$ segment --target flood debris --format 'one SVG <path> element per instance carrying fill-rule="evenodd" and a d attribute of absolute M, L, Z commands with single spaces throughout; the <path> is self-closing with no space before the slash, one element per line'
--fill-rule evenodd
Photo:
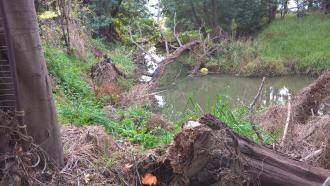
<path fill-rule="evenodd" d="M 304 186 L 321 185 L 327 178 L 330 174 L 328 170 L 318 167 L 314 167 L 304 162 L 297 161 L 287 156 L 257 144 L 250 140 L 235 133 L 222 122 L 210 115 L 206 115 L 197 122 L 201 124 L 194 127 L 183 127 L 184 129 L 174 137 L 174 141 L 168 148 L 165 154 L 162 156 L 144 171 L 149 172 L 157 176 L 160 185 L 229 185 L 227 186 L 248 185 L 287 186 L 296 185 Z M 160 175 L 168 175 L 165 177 Z"/>
<path fill-rule="evenodd" d="M 327 105 L 330 98 L 330 71 L 325 71 L 319 78 L 303 89 L 297 94 L 292 96 L 292 123 L 303 124 L 307 123 L 311 117 L 315 117 L 321 107 L 325 107 Z M 285 121 L 287 113 L 287 106 L 283 105 L 277 105 L 268 109 L 267 113 L 262 113 L 260 116 L 256 117 L 256 122 L 264 128 L 268 129 L 275 128 L 283 128 Z"/>
<path fill-rule="evenodd" d="M 290 126 L 287 130 L 286 142 L 281 147 L 277 149 L 283 153 L 287 154 L 294 158 L 300 159 L 314 165 L 320 166 L 326 168 L 330 168 L 329 162 L 330 162 L 329 150 L 330 143 L 328 135 L 330 132 L 330 118 L 327 112 L 330 93 L 330 71 L 325 71 L 319 78 L 303 89 L 297 94 L 292 96 L 290 118 L 287 118 L 289 105 L 277 105 L 269 108 L 267 112 L 261 114 L 255 117 L 255 122 L 259 124 L 263 128 L 271 132 L 283 134 L 284 125 L 287 123 L 286 120 L 290 119 Z"/>

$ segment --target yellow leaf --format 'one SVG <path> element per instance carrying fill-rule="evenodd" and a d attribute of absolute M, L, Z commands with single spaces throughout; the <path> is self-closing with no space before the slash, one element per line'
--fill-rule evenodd
<path fill-rule="evenodd" d="M 146 173 L 142 178 L 141 180 L 143 185 L 154 186 L 157 184 L 157 177 L 150 173 Z"/>

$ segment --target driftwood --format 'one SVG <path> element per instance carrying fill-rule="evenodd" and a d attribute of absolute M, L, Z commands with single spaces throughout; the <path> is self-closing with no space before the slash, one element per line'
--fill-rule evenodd
<path fill-rule="evenodd" d="M 164 185 L 225 185 L 234 186 L 239 185 L 285 186 L 318 186 L 322 185 L 330 174 L 329 170 L 309 165 L 303 162 L 297 161 L 258 144 L 233 132 L 222 122 L 210 115 L 206 115 L 197 122 L 189 122 L 183 127 L 183 131 L 178 134 L 174 137 L 174 141 L 169 147 L 165 156 L 165 162 L 162 158 L 162 164 L 157 164 L 161 169 L 156 169 L 154 164 L 153 169 L 146 170 L 151 172 L 160 178 L 158 183 L 164 183 Z"/>

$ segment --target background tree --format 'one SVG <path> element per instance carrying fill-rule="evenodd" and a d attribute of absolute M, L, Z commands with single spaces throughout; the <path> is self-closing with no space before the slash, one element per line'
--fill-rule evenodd
<path fill-rule="evenodd" d="M 276 13 L 278 2 L 275 0 L 208 0 L 162 0 L 164 7 L 164 12 L 172 21 L 175 11 L 177 15 L 178 25 L 178 30 L 195 30 L 199 28 L 203 25 L 207 28 L 214 29 L 219 26 L 223 27 L 227 31 L 231 30 L 232 21 L 235 20 L 237 26 L 238 34 L 252 33 L 262 26 L 263 22 L 263 18 L 268 17 L 268 22 L 272 21 Z"/>
<path fill-rule="evenodd" d="M 127 29 L 122 27 L 128 26 L 130 22 L 134 22 L 149 17 L 149 15 L 145 6 L 147 2 L 146 0 L 136 1 L 110 0 L 87 0 L 83 2 L 83 10 L 85 10 L 81 12 L 82 19 L 84 19 L 87 25 L 89 25 L 96 35 L 100 35 L 110 41 L 116 39 L 120 39 L 123 32 L 127 33 Z"/>

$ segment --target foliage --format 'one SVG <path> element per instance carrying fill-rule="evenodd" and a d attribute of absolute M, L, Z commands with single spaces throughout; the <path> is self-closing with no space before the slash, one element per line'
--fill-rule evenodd
<path fill-rule="evenodd" d="M 86 24 L 99 36 L 103 36 L 109 40 L 120 39 L 126 42 L 129 40 L 128 33 L 128 26 L 134 27 L 138 30 L 146 34 L 147 33 L 151 35 L 154 33 L 155 29 L 153 29 L 153 21 L 150 17 L 150 15 L 145 5 L 147 3 L 145 0 L 139 1 L 108 0 L 91 0 L 84 4 L 82 4 L 81 19 L 85 20 Z"/>
<path fill-rule="evenodd" d="M 86 63 L 88 62 L 83 63 L 73 56 L 68 56 L 62 51 L 58 49 L 51 48 L 45 47 L 45 56 L 49 72 L 53 78 L 57 86 L 58 87 L 54 90 L 57 97 L 57 110 L 59 114 L 59 118 L 61 122 L 74 124 L 79 125 L 100 123 L 99 118 L 103 117 L 101 109 L 101 105 L 97 101 L 91 88 L 84 80 L 84 75 L 82 74 L 87 74 L 87 69 L 88 71 L 90 64 Z"/>
<path fill-rule="evenodd" d="M 183 30 L 194 30 L 198 29 L 204 25 L 208 28 L 216 28 L 219 26 L 223 27 L 226 31 L 231 31 L 231 26 L 234 19 L 237 26 L 237 31 L 240 33 L 247 33 L 256 31 L 264 22 L 262 18 L 272 16 L 268 14 L 277 6 L 277 2 L 274 0 L 208 0 L 162 0 L 162 4 L 164 5 L 164 11 L 166 15 L 172 20 L 175 13 L 176 13 L 178 22 L 178 29 L 182 31 Z"/>
<path fill-rule="evenodd" d="M 173 134 L 160 127 L 156 127 L 148 131 L 147 120 L 151 114 L 146 107 L 141 106 L 137 105 L 134 105 L 124 109 L 118 110 L 118 114 L 120 114 L 122 119 L 120 120 L 121 126 L 123 129 L 123 136 L 129 138 L 133 142 L 140 142 L 147 148 L 152 148 L 162 144 L 170 144 Z"/>
<path fill-rule="evenodd" d="M 102 98 L 98 99 L 87 82 L 88 77 L 83 74 L 88 74 L 88 69 L 94 62 L 93 60 L 87 61 L 80 61 L 76 56 L 68 56 L 66 53 L 59 49 L 44 47 L 46 60 L 49 71 L 55 84 L 54 92 L 56 97 L 56 105 L 59 116 L 60 122 L 74 124 L 79 126 L 83 125 L 102 124 L 109 132 L 118 137 L 122 137 L 136 143 L 141 143 L 146 148 L 152 148 L 162 144 L 167 144 L 171 141 L 173 134 L 165 129 L 158 127 L 148 131 L 146 124 L 150 113 L 146 107 L 134 105 L 124 109 L 119 109 L 115 112 L 120 116 L 118 120 L 113 120 L 109 119 L 103 109 Z"/>
<path fill-rule="evenodd" d="M 37 16 L 41 19 L 50 19 L 54 18 L 58 16 L 55 11 L 45 11 L 41 13 Z"/>

